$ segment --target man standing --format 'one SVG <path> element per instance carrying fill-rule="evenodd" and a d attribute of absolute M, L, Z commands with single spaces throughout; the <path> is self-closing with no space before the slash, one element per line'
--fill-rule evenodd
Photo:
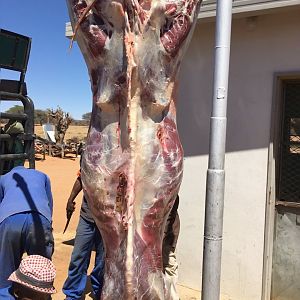
<path fill-rule="evenodd" d="M 14 299 L 11 293 L 12 284 L 8 279 L 9 275 L 18 268 L 22 258 L 23 253 L 40 255 L 50 259 L 53 253 L 54 243 L 52 232 L 52 220 L 53 202 L 49 177 L 45 174 L 39 171 L 32 169 L 27 169 L 23 166 L 19 166 L 14 168 L 6 174 L 0 177 L 0 300 Z"/>
<path fill-rule="evenodd" d="M 95 245 L 96 254 L 94 267 L 90 277 L 93 293 L 96 299 L 100 299 L 103 282 L 104 268 L 104 251 L 102 238 L 91 214 L 86 198 L 83 196 L 79 222 L 76 233 L 74 246 L 69 267 L 68 276 L 65 282 L 62 290 L 66 296 L 65 300 L 75 300 L 80 299 L 85 290 L 87 279 L 87 271 L 90 263 L 90 259 L 93 246 Z M 75 209 L 75 199 L 76 197 L 82 189 L 82 184 L 80 175 L 80 171 L 74 184 L 68 200 L 66 209 L 67 211 L 67 218 Z"/>

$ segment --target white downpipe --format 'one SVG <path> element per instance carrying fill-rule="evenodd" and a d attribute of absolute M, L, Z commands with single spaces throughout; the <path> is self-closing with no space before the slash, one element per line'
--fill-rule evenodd
<path fill-rule="evenodd" d="M 225 155 L 227 112 L 228 79 L 229 73 L 230 46 L 231 30 L 232 6 L 232 0 L 217 0 L 216 25 L 215 48 L 215 57 L 212 114 L 210 120 L 210 140 L 209 161 L 207 173 L 205 216 L 203 256 L 202 285 L 202 300 L 220 300 L 220 295 L 221 258 L 222 250 L 223 218 L 224 197 L 225 175 L 224 165 L 225 159 Z"/>

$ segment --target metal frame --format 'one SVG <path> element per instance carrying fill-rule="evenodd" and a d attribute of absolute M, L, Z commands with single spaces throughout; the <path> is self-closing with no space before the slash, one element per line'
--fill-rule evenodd
<path fill-rule="evenodd" d="M 26 49 L 23 67 L 19 68 L 15 66 L 11 65 L 12 66 L 4 64 L 6 65 L 0 63 L 0 68 L 10 69 L 12 70 L 21 72 L 25 74 L 27 70 L 27 67 L 30 53 L 31 47 L 31 38 L 28 37 L 20 34 L 2 29 L 0 29 L 0 36 L 6 36 L 17 39 L 16 40 L 16 41 L 21 40 L 19 39 L 23 40 L 27 43 L 27 47 Z M 18 48 L 17 47 L 17 43 L 16 42 L 15 48 Z M 16 49 L 14 50 L 16 51 L 18 49 Z"/>
<path fill-rule="evenodd" d="M 27 96 L 15 93 L 11 93 L 0 91 L 0 97 L 1 101 L 14 101 L 18 100 L 21 101 L 24 107 L 24 114 L 17 115 L 17 114 L 0 113 L 0 119 L 6 118 L 4 119 L 16 120 L 21 121 L 24 125 L 24 134 L 19 134 L 16 138 L 24 141 L 24 154 L 0 154 L 0 162 L 3 161 L 20 159 L 21 158 L 29 160 L 29 168 L 35 168 L 35 164 L 34 141 L 35 137 L 34 132 L 34 105 L 32 100 Z M 0 142 L 14 139 L 8 134 L 0 134 Z M 1 163 L 0 170 L 0 176 L 3 172 L 2 165 Z"/>
<path fill-rule="evenodd" d="M 6 35 L 16 40 L 15 44 L 14 55 L 16 55 L 18 44 L 18 40 L 21 39 L 27 43 L 27 47 L 25 49 L 23 64 L 22 66 L 14 66 L 13 64 L 14 58 L 11 64 L 0 64 L 0 68 L 8 69 L 20 72 L 20 77 L 19 81 L 7 80 L 2 80 L 0 95 L 0 101 L 21 101 L 24 108 L 24 114 L 18 114 L 0 113 L 0 119 L 2 118 L 21 121 L 24 127 L 24 134 L 19 134 L 14 138 L 24 141 L 24 153 L 20 154 L 0 154 L 0 175 L 9 170 L 3 170 L 3 161 L 9 161 L 19 159 L 28 159 L 30 168 L 35 168 L 35 164 L 34 141 L 35 137 L 34 132 L 34 105 L 32 100 L 27 96 L 26 85 L 24 81 L 31 48 L 31 38 L 12 32 L 6 30 L 0 29 L 0 35 L 4 36 Z M 13 140 L 15 139 L 8 134 L 0 134 L 0 141 L 6 141 Z"/>
<path fill-rule="evenodd" d="M 0 35 L 6 36 L 4 35 L 6 35 L 16 39 L 17 42 L 20 38 L 21 39 L 27 42 L 27 47 L 24 60 L 24 64 L 22 68 L 19 68 L 15 66 L 11 65 L 11 66 L 0 64 L 0 68 L 3 68 L 15 71 L 19 71 L 20 73 L 19 86 L 19 90 L 18 92 L 22 94 L 23 92 L 23 87 L 25 78 L 25 74 L 27 70 L 27 68 L 31 47 L 31 43 L 32 39 L 28 37 L 12 32 L 2 29 L 0 29 Z M 18 46 L 15 46 L 15 52 L 17 47 Z"/>

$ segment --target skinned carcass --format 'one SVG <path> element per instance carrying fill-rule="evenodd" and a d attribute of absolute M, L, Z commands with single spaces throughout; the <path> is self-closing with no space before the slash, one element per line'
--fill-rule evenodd
<path fill-rule="evenodd" d="M 89 204 L 104 241 L 106 254 L 104 284 L 101 299 L 172 299 L 167 288 L 162 270 L 162 243 L 165 223 L 179 190 L 182 177 L 183 153 L 176 126 L 176 80 L 183 53 L 194 25 L 197 18 L 200 1 L 196 0 L 161 1 L 143 0 L 67 0 L 70 15 L 77 41 L 84 56 L 90 76 L 93 98 L 93 109 L 87 141 L 81 168 L 82 180 Z"/>

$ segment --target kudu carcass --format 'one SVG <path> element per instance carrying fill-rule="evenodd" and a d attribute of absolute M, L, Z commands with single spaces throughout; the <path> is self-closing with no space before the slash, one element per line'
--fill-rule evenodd
<path fill-rule="evenodd" d="M 93 215 L 103 237 L 106 254 L 106 262 L 102 299 L 116 300 L 121 299 L 171 299 L 162 270 L 162 241 L 166 220 L 180 187 L 183 168 L 183 152 L 176 126 L 176 97 L 177 77 L 180 64 L 197 18 L 200 2 L 196 0 L 160 1 L 140 0 L 67 0 L 71 20 L 77 41 L 85 59 L 89 72 L 93 97 L 92 117 L 82 164 L 82 180 Z"/>

